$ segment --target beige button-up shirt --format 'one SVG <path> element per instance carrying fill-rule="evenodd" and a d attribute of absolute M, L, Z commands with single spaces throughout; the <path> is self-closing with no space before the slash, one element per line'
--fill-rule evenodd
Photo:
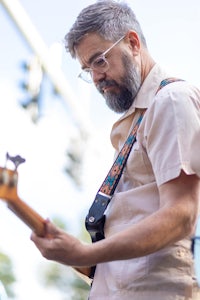
<path fill-rule="evenodd" d="M 187 174 L 193 174 L 190 164 L 189 155 L 192 138 L 199 128 L 200 121 L 198 113 L 200 109 L 200 91 L 185 81 L 176 82 L 169 84 L 156 93 L 161 81 L 169 76 L 156 64 L 145 80 L 131 108 L 114 124 L 111 134 L 111 141 L 117 153 L 123 145 L 130 130 L 137 120 L 139 112 L 147 109 L 137 133 L 137 141 L 134 145 L 127 162 L 125 169 L 112 199 L 106 211 L 105 235 L 108 237 L 147 217 L 159 209 L 159 202 L 158 186 L 179 176 L 182 169 Z M 193 275 L 193 265 L 189 238 L 170 246 L 150 255 L 138 258 L 99 264 L 97 267 L 89 299 L 94 300 L 175 300 L 192 299 L 195 282 Z"/>

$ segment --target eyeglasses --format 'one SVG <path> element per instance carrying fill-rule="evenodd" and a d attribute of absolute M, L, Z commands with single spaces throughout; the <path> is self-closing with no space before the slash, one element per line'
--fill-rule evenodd
<path fill-rule="evenodd" d="M 82 79 L 86 82 L 88 83 L 92 83 L 93 81 L 93 74 L 92 76 L 93 71 L 98 71 L 96 72 L 102 73 L 106 72 L 109 68 L 109 64 L 105 57 L 108 52 L 117 45 L 120 41 L 124 39 L 125 35 L 118 40 L 110 47 L 94 60 L 91 64 L 90 68 L 85 68 L 83 71 L 82 69 L 81 73 L 77 76 Z"/>

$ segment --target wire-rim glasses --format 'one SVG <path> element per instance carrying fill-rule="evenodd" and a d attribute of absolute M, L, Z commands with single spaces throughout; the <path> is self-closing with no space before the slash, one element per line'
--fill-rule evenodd
<path fill-rule="evenodd" d="M 78 77 L 82 79 L 86 82 L 88 83 L 92 83 L 93 81 L 93 77 L 92 75 L 93 71 L 98 71 L 96 72 L 102 73 L 106 72 L 109 68 L 109 64 L 105 56 L 106 56 L 107 53 L 120 42 L 124 39 L 125 35 L 119 39 L 112 45 L 99 56 L 92 62 L 90 68 L 86 68 L 82 70 Z"/>

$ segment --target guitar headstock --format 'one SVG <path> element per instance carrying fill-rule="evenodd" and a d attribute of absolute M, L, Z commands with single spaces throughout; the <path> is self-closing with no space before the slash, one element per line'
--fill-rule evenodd
<path fill-rule="evenodd" d="M 11 201 L 15 201 L 17 198 L 18 200 L 17 190 L 18 178 L 18 174 L 17 169 L 20 164 L 25 162 L 25 159 L 18 155 L 16 156 L 10 156 L 7 152 L 6 156 L 6 160 L 5 167 L 0 167 L 0 198 L 8 202 Z M 6 166 L 9 160 L 10 161 L 12 162 L 14 166 L 13 170 L 6 167 Z"/>

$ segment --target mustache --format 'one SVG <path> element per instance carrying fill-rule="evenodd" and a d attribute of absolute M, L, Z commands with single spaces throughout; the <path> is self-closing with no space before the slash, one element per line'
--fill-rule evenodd
<path fill-rule="evenodd" d="M 119 86 L 115 80 L 103 80 L 97 84 L 96 87 L 97 88 L 99 92 L 103 94 L 103 89 L 107 87 L 113 86 L 117 86 L 117 87 Z"/>

